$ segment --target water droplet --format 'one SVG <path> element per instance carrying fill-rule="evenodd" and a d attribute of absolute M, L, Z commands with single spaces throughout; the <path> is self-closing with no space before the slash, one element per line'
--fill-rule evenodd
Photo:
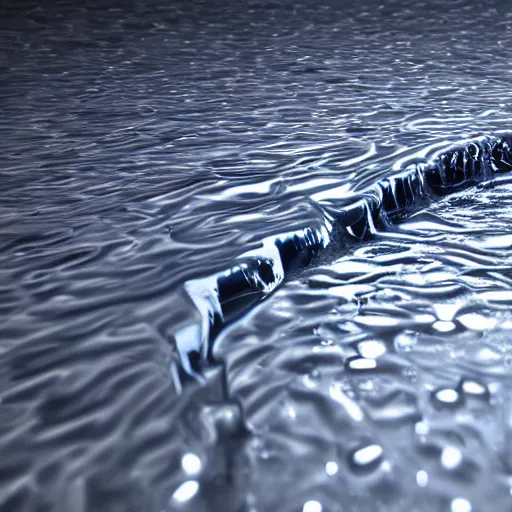
<path fill-rule="evenodd" d="M 326 463 L 325 470 L 327 474 L 327 475 L 332 476 L 336 475 L 338 473 L 339 469 L 339 467 L 337 463 L 333 461 L 330 461 Z"/>
<path fill-rule="evenodd" d="M 451 512 L 471 512 L 472 508 L 471 504 L 467 499 L 458 497 L 454 499 L 451 504 Z"/>
<path fill-rule="evenodd" d="M 183 503 L 188 501 L 194 497 L 197 493 L 199 489 L 199 483 L 194 480 L 189 480 L 180 485 L 175 491 L 172 496 L 173 500 L 179 503 Z"/>
<path fill-rule="evenodd" d="M 355 464 L 360 467 L 368 466 L 374 464 L 382 457 L 383 451 L 382 447 L 376 444 L 372 444 L 358 450 L 354 452 L 352 459 Z"/>
<path fill-rule="evenodd" d="M 310 500 L 305 503 L 303 507 L 303 512 L 322 512 L 323 508 L 320 502 L 319 502 L 315 500 Z"/>
<path fill-rule="evenodd" d="M 202 466 L 200 458 L 196 454 L 192 453 L 187 453 L 183 455 L 181 463 L 184 472 L 191 476 L 195 476 L 200 473 Z"/>
<path fill-rule="evenodd" d="M 461 451 L 457 448 L 453 446 L 448 446 L 443 449 L 441 456 L 441 463 L 443 467 L 449 470 L 454 469 L 459 466 L 462 460 L 462 455 Z"/>
<path fill-rule="evenodd" d="M 416 476 L 416 480 L 417 484 L 421 487 L 426 487 L 428 484 L 429 477 L 427 472 L 423 470 L 421 470 L 417 472 Z"/>

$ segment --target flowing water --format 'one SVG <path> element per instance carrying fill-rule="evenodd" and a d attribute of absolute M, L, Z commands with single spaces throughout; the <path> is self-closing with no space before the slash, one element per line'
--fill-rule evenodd
<path fill-rule="evenodd" d="M 147 0 L 7 1 L 0 6 L 0 459 L 0 511 L 230 511 L 463 511 L 512 510 L 512 342 L 512 182 L 509 178 L 511 113 L 512 14 L 503 1 L 377 0 Z"/>

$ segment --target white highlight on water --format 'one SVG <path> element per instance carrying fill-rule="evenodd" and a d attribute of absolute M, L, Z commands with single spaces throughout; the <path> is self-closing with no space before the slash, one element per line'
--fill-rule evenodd
<path fill-rule="evenodd" d="M 459 466 L 462 460 L 462 454 L 458 448 L 452 446 L 448 446 L 443 449 L 441 456 L 441 463 L 445 468 L 450 470 L 455 468 Z"/>
<path fill-rule="evenodd" d="M 336 475 L 338 473 L 339 469 L 339 467 L 337 463 L 333 461 L 330 461 L 326 463 L 325 470 L 327 474 L 327 475 L 332 476 Z"/>
<path fill-rule="evenodd" d="M 421 487 L 425 487 L 428 485 L 429 477 L 427 472 L 423 470 L 421 470 L 417 472 L 416 476 L 416 480 L 417 484 Z"/>
<path fill-rule="evenodd" d="M 197 493 L 199 489 L 199 483 L 194 480 L 189 480 L 180 485 L 173 494 L 172 497 L 173 500 L 179 503 L 184 503 L 188 501 L 194 497 Z"/>
<path fill-rule="evenodd" d="M 311 501 L 306 502 L 303 507 L 303 512 L 322 512 L 323 508 L 320 502 L 319 502 L 315 500 L 309 500 Z"/>
<path fill-rule="evenodd" d="M 190 452 L 183 455 L 181 462 L 182 467 L 185 473 L 191 476 L 195 476 L 199 474 L 202 468 L 202 464 L 200 458 L 195 454 Z"/>
<path fill-rule="evenodd" d="M 356 452 L 355 451 L 354 458 L 354 462 L 359 465 L 363 466 L 368 464 L 378 459 L 382 455 L 383 451 L 382 446 L 375 444 L 364 447 Z"/>
<path fill-rule="evenodd" d="M 471 504 L 467 499 L 458 497 L 454 499 L 451 504 L 451 512 L 471 512 L 472 510 L 472 506 Z"/>

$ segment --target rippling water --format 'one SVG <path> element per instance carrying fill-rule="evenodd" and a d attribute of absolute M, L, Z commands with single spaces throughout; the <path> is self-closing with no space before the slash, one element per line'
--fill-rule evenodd
<path fill-rule="evenodd" d="M 493 174 L 487 143 L 511 127 L 512 13 L 500 2 L 374 0 L 180 1 L 21 1 L 9 0 L 0 6 L 0 133 L 0 510 L 10 511 L 330 511 L 483 511 L 512 509 L 512 416 L 512 313 L 512 180 Z M 465 165 L 478 153 L 470 177 L 432 197 L 428 185 L 412 204 L 402 190 L 394 222 L 373 223 L 366 191 L 442 159 L 454 144 Z M 369 218 L 348 237 L 335 228 L 341 214 L 363 196 Z"/>

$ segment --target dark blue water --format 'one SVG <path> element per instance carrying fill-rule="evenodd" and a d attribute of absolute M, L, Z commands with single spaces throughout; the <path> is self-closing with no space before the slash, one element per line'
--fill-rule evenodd
<path fill-rule="evenodd" d="M 11 1 L 0 6 L 0 431 L 0 511 L 368 511 L 483 511 L 512 509 L 511 417 L 512 189 L 508 173 L 511 108 L 512 15 L 503 2 L 370 0 L 352 1 L 139 1 Z"/>

